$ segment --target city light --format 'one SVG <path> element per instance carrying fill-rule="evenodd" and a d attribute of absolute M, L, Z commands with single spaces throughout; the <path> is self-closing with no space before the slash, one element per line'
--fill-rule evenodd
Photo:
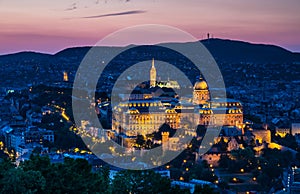
<path fill-rule="evenodd" d="M 258 166 L 257 169 L 260 170 L 261 170 L 261 166 Z"/>

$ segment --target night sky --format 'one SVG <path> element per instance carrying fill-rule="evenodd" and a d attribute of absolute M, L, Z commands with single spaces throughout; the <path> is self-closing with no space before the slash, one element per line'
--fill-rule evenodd
<path fill-rule="evenodd" d="M 55 53 L 64 48 L 78 46 L 93 45 L 107 35 L 117 30 L 135 25 L 146 24 L 158 24 L 169 25 L 183 30 L 189 33 L 198 39 L 206 38 L 208 32 L 216 38 L 240 40 L 258 43 L 274 44 L 296 52 L 300 52 L 300 16 L 299 12 L 300 4 L 300 0 L 276 0 L 268 1 L 254 0 L 250 1 L 242 0 L 213 0 L 209 1 L 193 0 L 89 0 L 82 1 L 66 0 L 55 0 L 51 1 L 35 0 L 20 1 L 18 0 L 0 0 L 0 54 L 12 53 L 22 51 L 34 51 L 50 53 Z"/>

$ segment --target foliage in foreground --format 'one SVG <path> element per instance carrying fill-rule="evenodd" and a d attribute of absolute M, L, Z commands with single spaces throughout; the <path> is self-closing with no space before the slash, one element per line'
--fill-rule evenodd
<path fill-rule="evenodd" d="M 146 193 L 160 194 L 169 193 L 189 193 L 189 190 L 184 190 L 177 187 L 171 187 L 171 181 L 167 178 L 163 177 L 151 170 L 143 171 L 132 171 L 126 170 L 118 172 L 113 180 L 109 178 L 109 169 L 104 167 L 100 171 L 94 172 L 92 170 L 92 166 L 84 159 L 77 159 L 65 158 L 64 163 L 51 163 L 49 157 L 42 157 L 38 155 L 32 155 L 29 160 L 23 162 L 17 167 L 8 160 L 4 160 L 0 162 L 0 193 L 14 194 L 15 193 L 59 193 L 57 194 L 64 193 L 112 193 L 116 194 L 121 193 Z M 208 188 L 197 188 L 195 193 L 214 193 Z"/>

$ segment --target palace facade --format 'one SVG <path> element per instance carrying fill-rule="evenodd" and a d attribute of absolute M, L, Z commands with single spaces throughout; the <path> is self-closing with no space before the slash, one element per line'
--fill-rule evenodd
<path fill-rule="evenodd" d="M 240 127 L 243 123 L 243 113 L 242 104 L 238 101 L 231 99 L 211 99 L 208 85 L 204 79 L 201 78 L 195 82 L 193 89 L 193 97 L 189 100 L 181 101 L 177 98 L 169 96 L 156 96 L 155 91 L 160 88 L 156 79 L 156 69 L 153 59 L 150 71 L 150 81 L 149 88 L 147 92 L 147 98 L 141 98 L 140 94 L 138 99 L 134 98 L 135 94 L 128 99 L 130 100 L 120 103 L 118 106 L 114 107 L 114 113 L 112 127 L 117 133 L 127 137 L 134 137 L 138 135 L 146 135 L 158 131 L 161 125 L 165 123 L 174 129 L 184 128 L 188 130 L 192 128 L 195 130 L 198 125 L 211 126 L 222 126 L 224 125 Z"/>

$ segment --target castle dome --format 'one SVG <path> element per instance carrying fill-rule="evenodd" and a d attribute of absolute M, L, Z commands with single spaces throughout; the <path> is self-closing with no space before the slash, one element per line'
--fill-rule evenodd
<path fill-rule="evenodd" d="M 208 89 L 208 85 L 207 85 L 206 81 L 205 81 L 202 79 L 200 79 L 200 80 L 196 82 L 194 86 L 194 90 L 207 90 Z"/>

